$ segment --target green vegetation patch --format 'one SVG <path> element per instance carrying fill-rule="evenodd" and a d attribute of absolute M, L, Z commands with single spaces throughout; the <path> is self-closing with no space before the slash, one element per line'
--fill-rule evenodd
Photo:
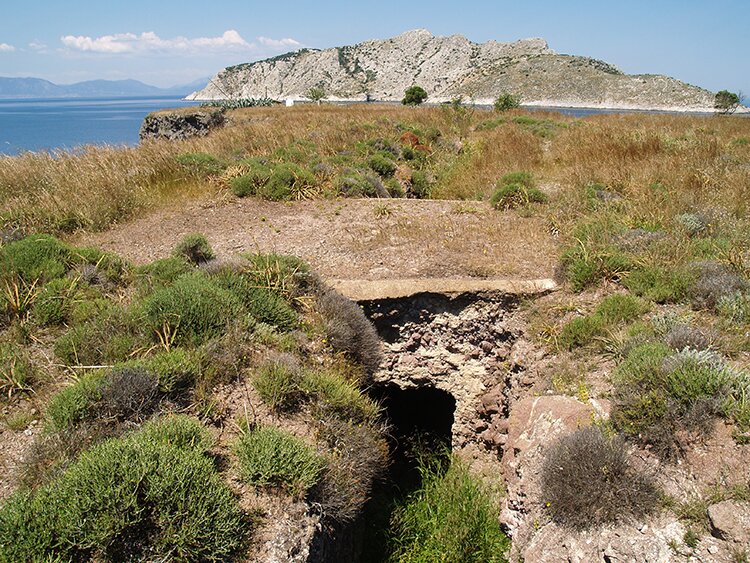
<path fill-rule="evenodd" d="M 394 549 L 391 561 L 454 561 L 483 563 L 490 562 L 500 563 L 508 561 L 507 556 L 510 546 L 510 540 L 499 528 L 499 510 L 493 501 L 491 492 L 479 481 L 470 474 L 468 468 L 455 458 L 446 472 L 436 465 L 423 465 L 420 469 L 422 476 L 422 487 L 408 497 L 405 504 L 395 511 L 392 521 L 392 542 Z"/>
<path fill-rule="evenodd" d="M 503 176 L 497 183 L 496 188 L 490 199 L 491 204 L 497 209 L 501 209 L 505 210 L 534 203 L 546 203 L 548 200 L 547 196 L 535 186 L 532 176 L 526 172 L 515 172 Z"/>
<path fill-rule="evenodd" d="M 210 154 L 204 153 L 184 153 L 176 157 L 176 160 L 186 171 L 195 176 L 202 177 L 220 175 L 226 167 L 226 163 L 220 159 Z"/>
<path fill-rule="evenodd" d="M 324 463 L 312 447 L 285 431 L 271 427 L 259 427 L 251 430 L 241 437 L 235 448 L 242 476 L 248 483 L 259 486 L 277 486 L 296 496 L 302 497 L 314 485 L 318 482 Z"/>
<path fill-rule="evenodd" d="M 628 295 L 617 294 L 605 298 L 591 315 L 576 318 L 567 323 L 563 328 L 558 339 L 558 344 L 563 348 L 569 349 L 591 343 L 594 339 L 604 336 L 613 328 L 619 324 L 633 321 L 649 310 L 648 305 L 636 297 Z"/>
<path fill-rule="evenodd" d="M 15 494 L 0 509 L 0 561 L 81 560 L 138 560 L 144 558 L 171 558 L 183 560 L 222 561 L 233 557 L 245 542 L 248 528 L 246 518 L 229 488 L 221 479 L 211 459 L 205 455 L 207 442 L 205 431 L 197 421 L 171 416 L 127 437 L 107 441 L 82 454 L 61 476 L 33 493 L 23 491 Z"/>
<path fill-rule="evenodd" d="M 208 241 L 204 235 L 197 233 L 193 233 L 187 235 L 180 240 L 173 250 L 173 256 L 185 259 L 190 263 L 196 265 L 207 262 L 215 257 L 215 255 Z"/>

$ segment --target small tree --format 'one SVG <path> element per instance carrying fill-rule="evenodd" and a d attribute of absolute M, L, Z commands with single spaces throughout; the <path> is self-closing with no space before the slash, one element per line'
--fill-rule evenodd
<path fill-rule="evenodd" d="M 512 109 L 518 108 L 520 105 L 520 97 L 506 92 L 501 94 L 495 99 L 494 103 L 494 107 L 495 111 L 502 112 Z"/>
<path fill-rule="evenodd" d="M 734 113 L 740 104 L 740 97 L 738 94 L 725 90 L 723 90 L 716 93 L 714 107 L 719 114 L 726 115 Z"/>
<path fill-rule="evenodd" d="M 318 105 L 326 98 L 326 94 L 325 89 L 319 86 L 314 86 L 316 87 L 311 87 L 308 91 L 306 96 L 313 102 L 317 103 Z"/>
<path fill-rule="evenodd" d="M 421 104 L 427 99 L 428 95 L 426 91 L 422 87 L 414 85 L 405 90 L 405 95 L 402 101 L 402 104 L 416 106 Z"/>

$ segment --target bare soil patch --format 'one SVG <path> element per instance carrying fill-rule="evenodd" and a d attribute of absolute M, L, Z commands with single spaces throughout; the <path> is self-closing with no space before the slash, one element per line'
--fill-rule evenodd
<path fill-rule="evenodd" d="M 199 232 L 206 236 L 219 257 L 227 257 L 242 252 L 294 254 L 307 261 L 325 278 L 376 280 L 380 279 L 433 277 L 470 278 L 537 279 L 552 277 L 557 252 L 556 243 L 546 228 L 546 221 L 542 216 L 521 217 L 515 212 L 497 212 L 486 203 L 430 200 L 329 200 L 286 202 L 273 202 L 251 199 L 206 199 L 175 209 L 160 211 L 103 232 L 84 235 L 75 243 L 95 245 L 120 254 L 139 265 L 169 255 L 173 247 L 185 234 Z"/>

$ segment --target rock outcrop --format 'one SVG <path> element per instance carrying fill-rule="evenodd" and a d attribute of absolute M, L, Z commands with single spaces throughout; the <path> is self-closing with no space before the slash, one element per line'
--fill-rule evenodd
<path fill-rule="evenodd" d="M 190 137 L 206 135 L 211 130 L 224 125 L 225 121 L 224 110 L 217 108 L 202 109 L 190 108 L 174 110 L 165 110 L 152 113 L 146 116 L 141 126 L 139 136 L 140 140 L 155 139 L 182 140 Z"/>
<path fill-rule="evenodd" d="M 460 35 L 438 37 L 423 29 L 407 32 L 391 39 L 368 41 L 354 45 L 321 50 L 306 49 L 265 60 L 226 68 L 211 80 L 206 88 L 188 97 L 197 100 L 240 98 L 304 99 L 312 87 L 322 87 L 330 100 L 379 101 L 400 101 L 407 87 L 416 84 L 422 86 L 429 95 L 428 102 L 442 102 L 461 96 L 479 103 L 491 103 L 499 94 L 507 92 L 519 95 L 524 105 L 692 111 L 712 111 L 714 96 L 711 92 L 666 76 L 654 75 L 627 75 L 609 63 L 585 57 L 558 54 L 549 48 L 545 40 L 536 38 L 507 43 L 493 41 L 477 44 Z"/>

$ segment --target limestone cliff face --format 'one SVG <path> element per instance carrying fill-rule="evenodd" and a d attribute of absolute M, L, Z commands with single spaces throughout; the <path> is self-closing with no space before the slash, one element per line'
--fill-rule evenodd
<path fill-rule="evenodd" d="M 237 98 L 303 99 L 311 87 L 323 87 L 329 99 L 354 100 L 399 101 L 409 86 L 417 83 L 428 92 L 430 102 L 442 102 L 461 96 L 479 103 L 491 103 L 500 93 L 509 92 L 520 95 L 524 105 L 712 111 L 713 93 L 666 76 L 650 75 L 626 75 L 608 63 L 584 57 L 555 54 L 543 39 L 536 38 L 507 43 L 492 41 L 478 45 L 461 36 L 436 37 L 426 30 L 413 30 L 390 39 L 367 41 L 356 45 L 319 50 L 307 49 L 261 61 L 227 68 L 218 73 L 205 89 L 190 95 L 190 99 L 203 100 Z"/>

